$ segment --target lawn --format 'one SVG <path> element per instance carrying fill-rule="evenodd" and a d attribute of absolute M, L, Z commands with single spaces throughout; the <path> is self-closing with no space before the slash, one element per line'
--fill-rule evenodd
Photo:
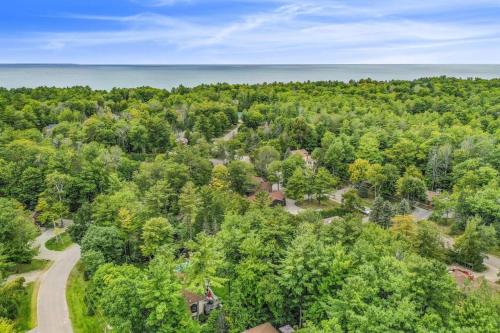
<path fill-rule="evenodd" d="M 46 248 L 53 251 L 62 251 L 64 250 L 73 243 L 73 242 L 70 236 L 67 232 L 64 232 L 59 235 L 52 238 L 45 243 Z"/>
<path fill-rule="evenodd" d="M 31 259 L 33 260 L 29 263 L 21 263 L 17 264 L 10 269 L 8 270 L 9 275 L 12 274 L 20 274 L 38 270 L 42 270 L 46 268 L 50 262 L 49 260 L 39 259 Z"/>
<path fill-rule="evenodd" d="M 103 321 L 96 316 L 89 316 L 86 310 L 86 306 L 84 302 L 85 293 L 85 289 L 88 282 L 84 280 L 84 276 L 81 263 L 78 263 L 73 269 L 69 277 L 66 294 L 70 317 L 72 324 L 74 333 L 88 333 L 103 332 L 105 325 Z"/>
<path fill-rule="evenodd" d="M 296 204 L 299 207 L 306 209 L 328 209 L 340 207 L 340 204 L 331 200 L 322 200 L 320 205 L 317 200 L 311 199 L 313 200 L 305 200 L 297 201 Z"/>
<path fill-rule="evenodd" d="M 20 301 L 18 311 L 18 315 L 17 319 L 15 323 L 17 329 L 22 332 L 30 330 L 36 326 L 37 318 L 37 301 L 38 283 L 34 282 L 28 284 L 25 288 L 25 292 L 22 297 Z"/>

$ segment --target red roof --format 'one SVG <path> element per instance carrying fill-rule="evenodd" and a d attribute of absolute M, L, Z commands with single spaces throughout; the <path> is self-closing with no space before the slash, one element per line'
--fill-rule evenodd
<path fill-rule="evenodd" d="M 283 192 L 279 191 L 275 191 L 275 192 L 270 193 L 271 200 L 273 201 L 277 200 L 282 201 L 285 199 L 285 196 Z"/>

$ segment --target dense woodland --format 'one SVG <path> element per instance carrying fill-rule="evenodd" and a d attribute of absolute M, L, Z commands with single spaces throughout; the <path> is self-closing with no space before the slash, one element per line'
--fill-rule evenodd
<path fill-rule="evenodd" d="M 49 228 L 60 218 L 73 218 L 70 235 L 81 246 L 83 267 L 89 282 L 85 299 L 88 315 L 101 315 L 115 332 L 239 332 L 267 321 L 278 327 L 288 323 L 301 332 L 500 332 L 500 298 L 488 285 L 461 289 L 448 273 L 447 265 L 456 262 L 481 271 L 484 254 L 500 247 L 500 80 L 434 78 L 411 81 L 376 82 L 369 80 L 348 83 L 332 82 L 250 85 L 209 85 L 168 91 L 150 88 L 95 90 L 85 87 L 0 90 L 0 273 L 4 278 L 9 265 L 29 261 L 35 253 L 30 246 L 38 231 L 30 216 L 35 211 L 38 224 Z M 350 183 L 355 190 L 345 193 L 342 206 L 324 212 L 308 210 L 296 216 L 279 207 L 269 207 L 267 196 L 258 194 L 254 202 L 246 199 L 254 186 L 254 175 L 282 185 L 288 198 L 323 201 L 337 189 Z M 207 280 L 224 305 L 198 321 L 192 319 L 181 292 L 202 293 Z M 16 317 L 16 295 L 22 291 L 22 284 L 4 284 L 0 289 L 0 328 Z M 426 190 L 437 191 L 431 221 L 414 222 L 409 215 L 412 206 L 426 203 Z M 438 226 L 448 226 L 457 237 L 454 249 L 445 249 Z M 369 223 L 362 223 L 358 210 L 363 199 L 373 202 Z M 314 168 L 308 168 L 301 157 L 290 151 L 305 148 L 315 160 Z M 216 140 L 241 122 L 237 135 L 228 141 Z M 332 223 L 324 223 L 325 216 L 334 217 Z M 225 162 L 213 166 L 213 158 Z"/>

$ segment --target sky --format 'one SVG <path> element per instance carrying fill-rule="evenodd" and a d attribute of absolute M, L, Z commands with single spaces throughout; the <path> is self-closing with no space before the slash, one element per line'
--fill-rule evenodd
<path fill-rule="evenodd" d="M 88 64 L 350 64 L 405 64 L 409 63 L 428 64 L 500 64 L 500 0 L 299 0 L 28 0 L 2 0 L 0 7 L 0 63 L 65 63 Z"/>

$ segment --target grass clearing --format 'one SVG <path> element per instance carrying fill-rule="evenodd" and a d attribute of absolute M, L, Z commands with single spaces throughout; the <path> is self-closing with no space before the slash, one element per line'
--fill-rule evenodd
<path fill-rule="evenodd" d="M 328 209 L 340 207 L 340 204 L 334 201 L 330 200 L 325 200 L 321 201 L 321 204 L 318 203 L 318 201 L 313 199 L 314 200 L 305 200 L 297 201 L 296 204 L 299 207 L 306 209 Z"/>
<path fill-rule="evenodd" d="M 63 233 L 48 240 L 45 244 L 46 248 L 53 251 L 62 251 L 69 247 L 73 242 L 70 236 L 67 232 L 63 232 Z"/>
<path fill-rule="evenodd" d="M 44 269 L 49 266 L 50 261 L 49 260 L 41 259 L 31 259 L 33 260 L 29 263 L 23 263 L 17 264 L 11 268 L 8 272 L 9 276 L 11 274 L 20 274 Z"/>
<path fill-rule="evenodd" d="M 15 323 L 16 328 L 20 331 L 26 331 L 30 330 L 36 326 L 37 322 L 37 299 L 38 289 L 39 285 L 37 281 L 29 284 L 25 287 L 25 292 L 22 297 L 19 304 L 18 313 L 18 317 Z"/>
<path fill-rule="evenodd" d="M 96 316 L 91 316 L 87 314 L 86 306 L 84 300 L 86 286 L 88 282 L 84 280 L 84 275 L 82 265 L 80 261 L 73 269 L 69 277 L 66 294 L 70 317 L 72 324 L 74 333 L 89 333 L 104 332 L 105 322 Z"/>

